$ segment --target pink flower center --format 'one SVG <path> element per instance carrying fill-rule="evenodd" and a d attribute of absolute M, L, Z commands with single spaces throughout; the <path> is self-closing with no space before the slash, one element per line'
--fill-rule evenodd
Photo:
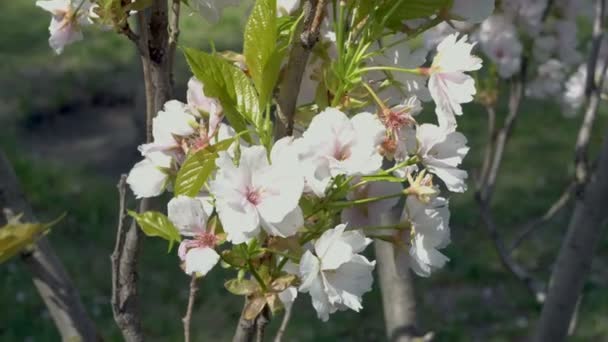
<path fill-rule="evenodd" d="M 204 232 L 199 235 L 196 238 L 197 243 L 198 247 L 205 247 L 214 248 L 217 243 L 217 238 L 214 234 L 206 232 Z"/>
<path fill-rule="evenodd" d="M 335 159 L 339 161 L 343 161 L 347 159 L 351 156 L 351 151 L 349 146 L 344 146 L 339 143 L 335 143 L 334 149 L 332 155 Z"/>
<path fill-rule="evenodd" d="M 407 109 L 399 111 L 394 111 L 389 109 L 385 109 L 382 115 L 382 119 L 385 125 L 388 129 L 393 131 L 399 129 L 404 126 L 409 125 L 413 123 L 413 118 L 409 114 Z"/>
<path fill-rule="evenodd" d="M 246 197 L 248 202 L 249 202 L 255 206 L 259 204 L 261 201 L 261 197 L 259 191 L 258 191 L 254 189 L 247 189 Z"/>

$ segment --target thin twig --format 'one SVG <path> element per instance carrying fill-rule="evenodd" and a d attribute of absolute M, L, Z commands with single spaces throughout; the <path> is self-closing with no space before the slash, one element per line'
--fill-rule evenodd
<path fill-rule="evenodd" d="M 545 297 L 545 285 L 536 279 L 524 268 L 516 262 L 511 256 L 505 245 L 503 240 L 500 236 L 487 202 L 482 201 L 476 196 L 479 203 L 482 218 L 492 241 L 499 256 L 501 262 L 505 268 L 524 284 L 538 302 L 542 302 Z"/>
<path fill-rule="evenodd" d="M 198 290 L 197 277 L 195 273 L 193 273 L 191 278 L 189 290 L 189 298 L 186 313 L 182 320 L 184 327 L 184 338 L 185 342 L 190 342 L 191 340 L 190 329 L 190 325 L 192 317 L 192 313 L 195 300 Z"/>
<path fill-rule="evenodd" d="M 167 65 L 173 65 L 174 63 L 177 44 L 180 33 L 179 25 L 180 13 L 181 4 L 182 0 L 172 0 L 171 7 L 171 14 L 169 18 L 169 35 L 168 58 Z M 171 82 L 173 82 L 173 75 L 171 75 Z"/>
<path fill-rule="evenodd" d="M 269 306 L 265 306 L 261 313 L 258 316 L 255 321 L 256 331 L 256 342 L 262 342 L 264 341 L 265 329 L 268 324 L 270 321 L 269 314 L 270 316 L 270 311 L 268 307 Z"/>
<path fill-rule="evenodd" d="M 283 337 L 286 331 L 288 325 L 290 321 L 292 314 L 293 304 L 292 304 L 285 307 L 285 310 L 282 322 L 277 332 L 275 337 L 274 342 L 282 342 Z"/>
<path fill-rule="evenodd" d="M 543 215 L 527 222 L 518 229 L 520 232 L 513 241 L 510 248 L 510 253 L 513 253 L 521 244 L 526 238 L 545 223 L 551 220 L 560 212 L 565 208 L 567 208 L 567 204 L 569 203 L 575 188 L 575 183 L 570 183 L 562 194 L 547 210 Z"/>
<path fill-rule="evenodd" d="M 575 152 L 575 174 L 577 185 L 580 190 L 588 178 L 588 148 L 593 125 L 596 119 L 598 110 L 599 103 L 601 99 L 601 91 L 608 65 L 608 59 L 604 61 L 600 75 L 597 74 L 597 66 L 600 55 L 600 50 L 603 39 L 605 35 L 602 25 L 605 14 L 605 4 L 597 4 L 593 28 L 592 41 L 592 45 L 587 65 L 587 76 L 585 92 L 587 99 L 587 107 L 583 121 L 577 137 Z"/>
<path fill-rule="evenodd" d="M 494 106 L 486 106 L 486 111 L 488 115 L 488 127 L 487 129 L 488 137 L 484 154 L 482 168 L 477 182 L 478 186 L 478 191 L 482 185 L 486 183 L 488 174 L 490 167 L 490 162 L 492 158 L 494 144 L 496 137 L 496 112 Z"/>

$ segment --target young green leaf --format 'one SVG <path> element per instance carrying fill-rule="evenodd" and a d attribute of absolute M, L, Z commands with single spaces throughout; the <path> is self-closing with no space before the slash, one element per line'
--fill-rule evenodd
<path fill-rule="evenodd" d="M 232 65 L 220 57 L 213 55 L 191 48 L 184 48 L 183 50 L 187 61 L 193 74 L 204 84 L 205 90 L 205 94 L 210 97 L 218 98 L 224 109 L 224 114 L 231 125 L 238 132 L 243 132 L 247 130 L 247 123 L 255 124 L 256 120 L 262 116 L 258 96 L 254 87 L 249 79 L 243 71 Z M 246 133 L 243 137 L 246 141 L 251 142 L 250 136 Z"/>
<path fill-rule="evenodd" d="M 174 182 L 174 191 L 175 195 L 184 195 L 192 197 L 197 195 L 209 177 L 216 167 L 215 161 L 219 157 L 218 152 L 227 150 L 235 140 L 231 138 L 221 141 L 204 149 L 189 155 L 180 168 Z"/>
<path fill-rule="evenodd" d="M 128 214 L 134 218 L 147 236 L 154 237 L 159 237 L 168 241 L 169 243 L 169 251 L 171 250 L 174 243 L 182 241 L 178 230 L 168 218 L 162 213 L 153 211 L 149 211 L 139 214 L 133 211 L 128 211 Z"/>
<path fill-rule="evenodd" d="M 276 4 L 276 0 L 257 0 L 246 24 L 244 35 L 244 56 L 251 76 L 260 96 L 260 105 L 265 106 L 268 102 L 278 78 L 280 68 L 283 55 L 277 48 L 277 44 L 279 32 L 277 27 Z M 259 126 L 261 118 L 255 118 L 256 127 Z"/>
<path fill-rule="evenodd" d="M 239 295 L 248 296 L 260 290 L 259 285 L 255 281 L 246 279 L 239 279 L 237 278 L 226 281 L 224 285 L 227 290 L 235 295 Z"/>
<path fill-rule="evenodd" d="M 387 19 L 386 26 L 391 29 L 401 30 L 403 25 L 403 21 L 406 20 L 422 18 L 427 18 L 437 13 L 442 9 L 448 6 L 452 0 L 400 0 L 396 8 L 392 8 L 396 1 L 386 1 L 385 8 L 390 12 L 386 14 L 391 16 Z"/>
<path fill-rule="evenodd" d="M 41 237 L 48 232 L 50 228 L 62 219 L 65 216 L 64 215 L 49 223 L 23 223 L 19 221 L 19 216 L 15 219 L 10 221 L 4 226 L 0 228 L 0 264 L 6 261 L 37 241 Z"/>

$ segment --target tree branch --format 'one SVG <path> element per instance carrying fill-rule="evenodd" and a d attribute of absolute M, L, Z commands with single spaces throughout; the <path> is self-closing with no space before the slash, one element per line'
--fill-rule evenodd
<path fill-rule="evenodd" d="M 143 44 L 143 48 L 138 48 L 142 62 L 146 99 L 146 142 L 152 142 L 152 119 L 170 97 L 172 92 L 171 77 L 172 67 L 169 56 L 168 5 L 165 0 L 155 0 L 149 9 L 137 12 L 137 20 L 139 28 L 139 43 Z M 123 228 L 122 211 L 118 226 L 116 247 L 112 257 L 114 287 L 112 297 L 114 301 L 113 309 L 114 317 L 126 341 L 143 341 L 144 337 L 142 331 L 138 300 L 138 292 L 137 285 L 138 279 L 137 268 L 139 251 L 141 246 L 142 233 L 133 219 L 127 229 Z M 139 204 L 138 209 L 140 213 L 146 211 L 150 204 L 148 199 L 142 199 Z"/>
<path fill-rule="evenodd" d="M 543 215 L 527 222 L 518 229 L 520 232 L 513 241 L 509 249 L 511 253 L 520 246 L 523 241 L 533 233 L 536 229 L 540 227 L 545 223 L 551 220 L 560 212 L 567 207 L 567 205 L 570 201 L 573 192 L 575 188 L 575 183 L 570 183 L 560 197 L 548 209 Z"/>
<path fill-rule="evenodd" d="M 285 307 L 285 312 L 280 326 L 274 339 L 274 342 L 281 342 L 285 333 L 289 323 L 292 315 L 293 305 L 294 304 Z"/>
<path fill-rule="evenodd" d="M 298 95 L 310 52 L 318 40 L 320 27 L 325 12 L 326 0 L 308 0 L 303 4 L 304 18 L 304 23 L 297 28 L 300 38 L 300 44 L 294 43 L 291 49 L 286 68 L 285 69 L 282 81 L 279 87 L 279 92 L 277 100 L 278 106 L 277 110 L 278 120 L 275 134 L 276 138 L 280 138 L 284 136 L 293 134 L 294 121 Z"/>
<path fill-rule="evenodd" d="M 100 341 L 101 337 L 97 332 L 94 324 L 85 309 L 80 297 L 79 293 L 57 255 L 55 253 L 46 237 L 42 237 L 36 244 L 32 252 L 23 255 L 22 259 L 31 274 L 33 282 L 41 298 L 44 302 L 55 325 L 64 341 L 76 340 L 83 341 Z M 0 208 L 9 210 L 16 214 L 23 214 L 24 221 L 31 222 L 37 221 L 29 204 L 20 188 L 18 179 L 10 163 L 2 151 L 0 151 Z"/>
<path fill-rule="evenodd" d="M 546 302 L 543 307 L 539 322 L 536 329 L 534 341 L 561 341 L 565 340 L 575 307 L 590 269 L 594 253 L 601 238 L 602 229 L 608 219 L 608 212 L 605 207 L 608 202 L 608 129 L 606 131 L 597 171 L 585 188 L 582 198 L 577 199 L 575 210 L 570 222 L 567 234 L 560 250 L 553 272 Z"/>
<path fill-rule="evenodd" d="M 184 327 L 184 342 L 191 342 L 190 329 L 190 325 L 192 317 L 192 313 L 195 300 L 198 289 L 197 278 L 194 272 L 191 278 L 188 304 L 186 313 L 182 320 Z"/>
<path fill-rule="evenodd" d="M 255 321 L 256 331 L 256 342 L 262 342 L 264 341 L 265 329 L 268 324 L 270 321 L 270 310 L 268 306 L 265 306 L 261 313 L 258 316 Z"/>
<path fill-rule="evenodd" d="M 243 309 L 238 322 L 232 342 L 253 342 L 256 332 L 256 327 L 255 320 L 247 320 L 245 317 L 245 311 L 247 307 L 248 301 L 250 299 L 246 299 L 244 304 Z"/>
<path fill-rule="evenodd" d="M 601 97 L 601 91 L 608 65 L 608 59 L 604 61 L 600 74 L 597 73 L 597 66 L 600 55 L 600 49 L 605 34 L 602 25 L 605 14 L 605 4 L 596 3 L 596 10 L 593 28 L 592 46 L 587 65 L 587 76 L 585 92 L 587 99 L 587 106 L 582 124 L 578 134 L 575 150 L 575 179 L 579 188 L 584 185 L 588 177 L 588 148 L 593 125 L 597 116 L 598 108 Z"/>

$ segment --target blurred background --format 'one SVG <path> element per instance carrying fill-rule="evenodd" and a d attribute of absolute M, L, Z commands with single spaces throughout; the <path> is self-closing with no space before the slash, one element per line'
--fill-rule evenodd
<path fill-rule="evenodd" d="M 113 249 L 118 211 L 116 184 L 121 173 L 127 173 L 138 157 L 136 146 L 142 142 L 143 94 L 140 65 L 130 41 L 114 33 L 85 28 L 85 40 L 68 47 L 60 57 L 47 46 L 49 15 L 35 6 L 33 1 L 3 1 L 0 7 L 0 146 L 9 157 L 38 218 L 47 222 L 66 212 L 67 216 L 52 231 L 49 238 L 81 292 L 84 301 L 107 341 L 122 340 L 113 320 L 110 304 L 111 282 L 109 256 Z M 420 322 L 423 329 L 434 332 L 438 341 L 518 341 L 524 337 L 540 312 L 540 307 L 525 288 L 503 268 L 479 218 L 479 213 L 471 190 L 465 194 L 452 196 L 452 243 L 444 253 L 452 259 L 447 267 L 427 279 L 416 278 Z M 508 240 L 517 232 L 509 228 L 542 214 L 560 195 L 571 177 L 574 143 L 581 117 L 565 118 L 557 104 L 527 100 L 506 153 L 493 204 L 501 231 Z M 151 341 L 177 341 L 183 338 L 181 318 L 186 308 L 189 279 L 179 268 L 176 253 L 167 254 L 165 241 L 146 238 L 141 259 L 140 284 L 145 332 Z M 16 258 L 0 266 L 0 341 L 57 341 L 59 336 L 23 265 Z M 326 324 L 317 319 L 307 295 L 301 294 L 285 338 L 289 341 L 369 341 L 385 339 L 380 294 L 376 289 L 365 297 L 362 313 L 347 312 L 337 313 Z M 193 339 L 200 341 L 224 341 L 230 339 L 241 310 L 242 298 L 231 295 L 222 286 L 229 275 L 217 267 L 201 284 L 193 319 Z M 574 342 L 608 339 L 608 241 L 603 240 L 582 298 Z M 212 40 L 217 50 L 240 50 L 246 7 L 228 9 L 219 24 L 209 25 L 196 15 L 183 15 L 181 45 L 208 49 Z M 566 210 L 526 240 L 515 258 L 546 280 L 571 212 Z M 466 107 L 465 114 L 459 122 L 472 147 L 464 165 L 471 174 L 479 168 L 486 135 L 486 114 L 481 106 L 473 104 Z M 179 99 L 185 98 L 186 82 L 190 75 L 182 55 L 177 56 L 175 96 Z M 595 127 L 599 130 L 606 128 L 608 121 L 604 110 Z M 591 152 L 597 151 L 602 134 L 595 134 Z M 270 328 L 273 332 L 282 317 L 276 316 Z"/>

